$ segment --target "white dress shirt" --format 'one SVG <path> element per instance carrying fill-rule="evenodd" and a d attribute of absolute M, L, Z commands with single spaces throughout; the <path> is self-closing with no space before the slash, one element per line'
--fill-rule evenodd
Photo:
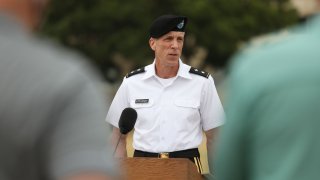
<path fill-rule="evenodd" d="M 197 148 L 202 142 L 203 131 L 207 131 L 222 125 L 224 122 L 224 112 L 211 75 L 206 77 L 191 73 L 189 71 L 191 67 L 183 63 L 179 59 L 179 69 L 176 77 L 169 83 L 164 84 L 160 82 L 155 73 L 155 62 L 145 67 L 145 71 L 131 76 L 124 79 L 113 100 L 106 118 L 106 121 L 117 127 L 121 112 L 127 107 L 133 108 L 137 111 L 138 117 L 135 125 L 133 139 L 133 147 L 138 150 L 150 152 L 171 152 L 193 148 Z"/>

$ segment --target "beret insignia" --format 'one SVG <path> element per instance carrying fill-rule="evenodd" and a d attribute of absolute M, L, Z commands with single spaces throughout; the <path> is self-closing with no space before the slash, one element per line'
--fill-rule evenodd
<path fill-rule="evenodd" d="M 177 26 L 178 29 L 182 29 L 184 26 L 184 20 L 181 21 L 183 22 L 180 22 Z"/>
<path fill-rule="evenodd" d="M 210 73 L 203 71 L 193 67 L 191 67 L 189 71 L 190 73 L 202 76 L 206 78 L 208 78 L 210 75 Z"/>

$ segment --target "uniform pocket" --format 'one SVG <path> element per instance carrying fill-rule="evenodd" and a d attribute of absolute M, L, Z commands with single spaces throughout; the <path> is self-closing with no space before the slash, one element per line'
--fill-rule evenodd
<path fill-rule="evenodd" d="M 154 109 L 155 103 L 153 99 L 142 98 L 140 99 L 134 99 L 130 100 L 130 106 L 136 110 L 138 115 L 137 122 L 136 120 L 135 130 L 137 130 L 141 133 L 142 132 L 148 132 L 152 130 L 156 125 L 156 124 L 154 121 L 156 117 L 154 117 Z"/>
<path fill-rule="evenodd" d="M 184 131 L 189 132 L 191 128 L 192 129 L 199 127 L 200 121 L 200 111 L 199 113 L 200 105 L 200 100 L 194 99 L 180 99 L 180 98 L 174 100 L 174 107 L 172 111 L 175 111 L 175 116 L 174 114 L 173 118 L 175 121 L 176 127 L 182 129 L 179 131 Z M 183 124 L 183 126 L 180 125 Z"/>

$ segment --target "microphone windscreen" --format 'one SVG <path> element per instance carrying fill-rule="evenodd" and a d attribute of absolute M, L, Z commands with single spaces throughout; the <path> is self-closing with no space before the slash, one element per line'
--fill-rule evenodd
<path fill-rule="evenodd" d="M 122 112 L 118 123 L 120 131 L 122 134 L 126 134 L 132 130 L 136 122 L 137 117 L 137 113 L 135 109 L 131 108 L 127 107 L 129 108 L 125 108 Z"/>

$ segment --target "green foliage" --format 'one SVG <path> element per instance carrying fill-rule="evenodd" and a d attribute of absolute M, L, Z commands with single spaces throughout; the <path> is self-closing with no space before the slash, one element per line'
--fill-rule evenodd
<path fill-rule="evenodd" d="M 229 58 L 235 51 L 239 43 L 245 41 L 254 36 L 266 33 L 289 25 L 297 21 L 297 17 L 296 12 L 288 8 L 287 0 L 186 0 L 101 0 L 70 0 L 66 1 L 58 0 L 52 0 L 42 31 L 42 32 L 55 38 L 65 44 L 81 51 L 91 58 L 102 71 L 108 71 L 109 68 L 115 68 L 115 54 L 119 54 L 135 63 L 138 66 L 145 65 L 153 60 L 153 54 L 148 45 L 148 30 L 151 23 L 157 16 L 171 13 L 184 15 L 189 17 L 187 29 L 187 34 L 196 37 L 196 46 L 201 46 L 206 48 L 209 52 L 206 62 L 214 65 L 223 67 Z M 192 53 L 194 46 L 189 47 L 185 47 L 184 53 L 186 58 Z"/>

